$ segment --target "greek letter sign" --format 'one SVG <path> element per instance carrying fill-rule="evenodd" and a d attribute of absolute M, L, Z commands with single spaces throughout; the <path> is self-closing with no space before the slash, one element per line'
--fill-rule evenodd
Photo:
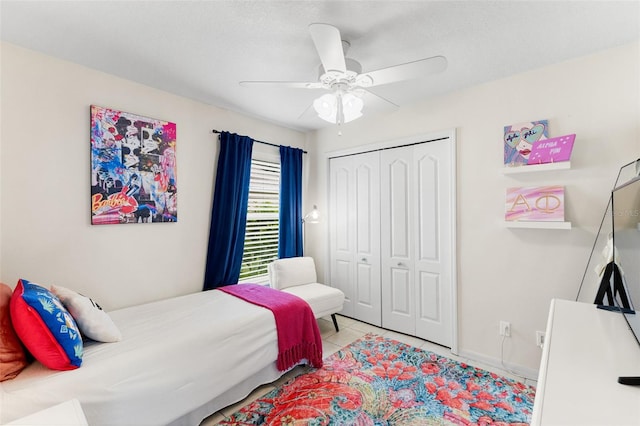
<path fill-rule="evenodd" d="M 508 188 L 506 192 L 506 203 L 505 220 L 510 221 L 564 221 L 564 186 L 542 186 L 540 187 L 520 187 Z"/>

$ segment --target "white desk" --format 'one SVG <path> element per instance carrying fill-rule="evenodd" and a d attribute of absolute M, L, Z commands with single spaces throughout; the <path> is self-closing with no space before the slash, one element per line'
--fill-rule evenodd
<path fill-rule="evenodd" d="M 546 333 L 546 339 L 541 362 L 533 415 L 531 424 L 536 426 L 575 425 L 585 426 L 590 425 L 607 426 L 640 425 L 640 387 L 622 385 L 617 382 L 618 376 L 640 376 L 640 348 L 621 313 L 597 309 L 596 305 L 555 299 L 551 303 Z"/>

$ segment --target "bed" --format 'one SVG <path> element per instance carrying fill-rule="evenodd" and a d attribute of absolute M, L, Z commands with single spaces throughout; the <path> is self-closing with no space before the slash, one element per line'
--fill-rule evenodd
<path fill-rule="evenodd" d="M 82 367 L 69 371 L 53 371 L 35 361 L 14 379 L 1 382 L 0 423 L 4 423 L 74 398 L 79 400 L 90 425 L 198 425 L 205 417 L 243 398 L 259 385 L 273 381 L 283 374 L 276 366 L 278 343 L 275 318 L 271 311 L 220 291 L 206 291 L 110 312 L 110 316 L 122 333 L 122 341 L 114 343 L 85 342 Z"/>

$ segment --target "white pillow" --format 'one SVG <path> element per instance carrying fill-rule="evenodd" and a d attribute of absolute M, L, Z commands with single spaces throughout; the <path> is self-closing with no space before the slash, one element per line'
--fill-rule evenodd
<path fill-rule="evenodd" d="M 121 333 L 110 317 L 99 305 L 89 298 L 67 288 L 59 286 L 52 285 L 51 290 L 60 300 L 75 320 L 82 334 L 91 339 L 102 342 L 113 342 L 120 341 L 122 337 Z"/>

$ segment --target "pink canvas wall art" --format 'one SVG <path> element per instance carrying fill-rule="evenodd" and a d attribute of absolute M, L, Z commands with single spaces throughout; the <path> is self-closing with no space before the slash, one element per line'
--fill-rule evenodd
<path fill-rule="evenodd" d="M 564 221 L 564 186 L 542 186 L 540 187 L 520 187 L 508 188 L 506 192 L 506 203 L 505 220 L 510 221 Z"/>
<path fill-rule="evenodd" d="M 505 166 L 522 166 L 529 164 L 529 158 L 533 144 L 538 141 L 547 139 L 548 135 L 548 120 L 538 120 L 536 121 L 526 122 L 509 125 L 504 127 L 504 162 Z"/>

